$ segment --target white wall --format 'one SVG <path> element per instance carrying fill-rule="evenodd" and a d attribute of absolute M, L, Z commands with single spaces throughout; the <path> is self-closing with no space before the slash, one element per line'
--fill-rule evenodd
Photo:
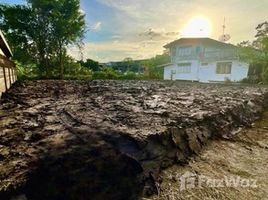
<path fill-rule="evenodd" d="M 177 73 L 180 71 L 178 66 L 177 65 L 177 64 L 170 65 L 165 67 L 164 70 L 164 80 L 171 80 L 172 74 L 171 76 L 171 71 L 174 70 L 176 70 L 176 74 L 173 75 L 173 80 L 191 80 L 198 81 L 198 61 L 180 61 L 180 63 L 186 63 L 190 62 L 192 63 L 191 68 L 191 72 L 189 73 Z"/>
<path fill-rule="evenodd" d="M 232 62 L 231 74 L 217 74 L 216 71 L 217 62 L 212 62 L 207 66 L 200 66 L 199 75 L 200 82 L 220 81 L 224 81 L 227 79 L 231 80 L 232 81 L 239 81 L 247 77 L 248 75 L 249 65 L 246 63 L 245 63 L 238 61 L 231 61 L 225 60 L 227 61 L 220 61 L 223 62 Z"/>
<path fill-rule="evenodd" d="M 217 62 L 211 62 L 206 66 L 202 66 L 200 62 L 196 60 L 192 61 L 180 61 L 181 63 L 186 62 L 192 62 L 191 69 L 191 73 L 177 73 L 179 70 L 177 64 L 170 65 L 165 67 L 164 72 L 164 80 L 171 80 L 172 75 L 171 74 L 171 70 L 176 70 L 176 72 L 173 76 L 173 80 L 187 80 L 205 82 L 222 81 L 226 81 L 224 80 L 228 79 L 232 81 L 239 81 L 247 77 L 249 68 L 249 65 L 245 63 L 238 61 L 230 61 L 226 60 L 226 62 L 232 62 L 232 65 L 231 74 L 217 74 L 216 71 Z"/>

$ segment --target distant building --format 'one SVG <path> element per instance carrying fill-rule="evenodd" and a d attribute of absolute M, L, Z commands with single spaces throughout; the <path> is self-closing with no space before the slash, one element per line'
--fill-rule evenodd
<path fill-rule="evenodd" d="M 239 81 L 247 77 L 249 68 L 249 64 L 239 60 L 238 52 L 238 48 L 236 46 L 217 41 L 209 38 L 182 38 L 165 45 L 164 47 L 170 50 L 171 59 L 171 63 L 161 66 L 164 67 L 164 80 L 185 80 L 205 82 L 219 82 L 228 80 L 233 81 Z"/>

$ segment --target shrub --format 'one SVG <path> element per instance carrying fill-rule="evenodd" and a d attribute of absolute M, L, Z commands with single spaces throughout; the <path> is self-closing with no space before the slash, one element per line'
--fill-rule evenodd
<path fill-rule="evenodd" d="M 120 73 L 118 71 L 114 70 L 111 68 L 105 68 L 101 71 L 94 72 L 92 78 L 95 79 L 119 79 L 120 75 Z"/>

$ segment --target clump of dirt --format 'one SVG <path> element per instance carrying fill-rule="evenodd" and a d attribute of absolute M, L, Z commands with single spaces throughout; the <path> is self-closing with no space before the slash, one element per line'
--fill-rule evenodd
<path fill-rule="evenodd" d="M 193 157 L 186 166 L 181 166 L 175 165 L 163 171 L 161 174 L 163 181 L 161 185 L 161 190 L 158 196 L 154 196 L 146 200 L 185 200 L 183 199 L 196 200 L 202 199 L 211 200 L 224 200 L 228 199 L 233 200 L 243 200 L 247 199 L 254 200 L 265 200 L 268 196 L 268 178 L 267 180 L 268 168 L 268 112 L 265 112 L 262 119 L 255 124 L 254 127 L 244 130 L 230 140 L 215 140 L 210 142 L 203 150 L 200 155 Z M 189 185 L 189 179 L 182 183 L 181 177 L 187 173 L 194 174 L 194 185 Z M 203 179 L 202 187 L 200 188 L 198 184 L 198 177 L 203 177 L 210 178 L 208 179 Z M 215 185 L 213 182 L 207 183 L 209 179 L 214 180 L 215 180 Z M 186 188 L 184 183 L 187 183 Z"/>
<path fill-rule="evenodd" d="M 168 82 L 123 81 L 32 81 L 17 83 L 7 92 L 3 96 L 0 107 L 0 199 L 6 199 L 17 194 L 23 194 L 28 200 L 60 199 L 138 199 L 142 196 L 148 196 L 159 192 L 160 171 L 176 163 L 187 163 L 189 156 L 199 153 L 202 148 L 210 138 L 231 138 L 245 126 L 249 126 L 260 116 L 266 103 L 267 90 L 262 88 L 216 85 L 178 83 Z"/>

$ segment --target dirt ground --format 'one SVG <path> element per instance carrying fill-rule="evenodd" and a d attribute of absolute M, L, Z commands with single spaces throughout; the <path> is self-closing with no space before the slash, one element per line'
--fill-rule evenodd
<path fill-rule="evenodd" d="M 173 82 L 137 81 L 48 81 L 40 81 L 16 82 L 8 92 L 3 94 L 0 105 L 0 199 L 7 200 L 17 195 L 24 195 L 29 200 L 104 200 L 136 200 L 144 196 L 149 196 L 156 194 L 164 195 L 169 193 L 160 192 L 161 187 L 165 191 L 167 180 L 159 187 L 162 178 L 158 175 L 162 170 L 175 164 L 182 165 L 187 163 L 189 157 L 200 153 L 212 139 L 231 139 L 244 127 L 248 127 L 259 117 L 267 103 L 267 97 L 268 93 L 266 88 L 256 87 Z M 215 147 L 210 145 L 212 149 L 223 149 L 221 154 L 215 152 L 210 162 L 209 154 L 199 161 L 211 163 L 218 158 L 218 165 L 229 166 L 222 157 L 232 154 L 227 147 L 238 142 L 226 143 L 226 148 L 224 141 L 220 141 Z M 234 160 L 231 165 L 243 161 L 243 159 Z M 252 144 L 252 155 L 255 152 Z M 167 186 L 175 190 L 179 188 Z M 203 168 L 196 166 L 195 170 Z M 211 172 L 204 167 L 204 171 Z M 215 165 L 216 169 L 222 169 Z"/>
<path fill-rule="evenodd" d="M 188 165 L 184 166 L 174 166 L 163 171 L 161 174 L 163 181 L 161 185 L 161 194 L 147 199 L 156 200 L 207 200 L 268 200 L 268 112 L 263 114 L 263 119 L 257 122 L 254 127 L 243 131 L 231 140 L 221 140 L 211 141 L 204 149 L 200 155 L 191 159 Z M 228 187 L 223 187 L 219 186 L 220 188 L 212 187 L 215 185 L 203 185 L 203 188 L 198 188 L 196 183 L 194 188 L 185 189 L 180 187 L 182 183 L 180 179 L 181 175 L 185 174 L 186 172 L 190 172 L 194 174 L 201 175 L 214 179 L 219 179 L 223 180 L 225 176 L 230 178 L 234 177 L 238 177 L 252 181 L 250 185 L 232 185 Z M 256 186 L 254 183 L 256 180 Z"/>

